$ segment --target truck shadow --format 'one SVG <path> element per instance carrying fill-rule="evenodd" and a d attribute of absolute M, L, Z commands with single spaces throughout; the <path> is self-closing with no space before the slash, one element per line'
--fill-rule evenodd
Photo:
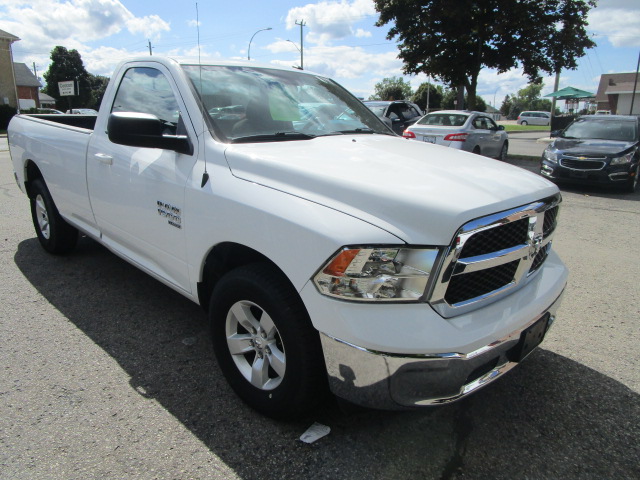
<path fill-rule="evenodd" d="M 14 258 L 18 268 L 43 297 L 118 363 L 130 378 L 130 387 L 143 396 L 157 401 L 241 478 L 315 479 L 360 478 L 382 479 L 409 478 L 640 478 L 637 447 L 640 441 L 640 396 L 622 384 L 576 362 L 540 348 L 521 367 L 493 385 L 459 403 L 434 409 L 400 413 L 338 408 L 337 403 L 329 402 L 311 418 L 294 422 L 277 422 L 259 415 L 240 402 L 227 385 L 214 360 L 202 309 L 91 241 L 83 237 L 75 254 L 58 258 L 45 253 L 34 238 L 20 243 Z M 314 420 L 331 426 L 331 434 L 311 446 L 297 440 Z"/>

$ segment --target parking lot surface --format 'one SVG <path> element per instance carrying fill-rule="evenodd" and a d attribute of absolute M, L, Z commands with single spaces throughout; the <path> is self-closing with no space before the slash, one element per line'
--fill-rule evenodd
<path fill-rule="evenodd" d="M 204 313 L 195 305 L 84 237 L 75 253 L 57 258 L 41 250 L 31 224 L 28 202 L 14 181 L 5 139 L 0 141 L 0 479 L 353 479 L 550 479 L 640 479 L 640 369 L 639 288 L 640 260 L 634 240 L 640 237 L 640 195 L 597 189 L 563 188 L 564 200 L 554 246 L 570 269 L 570 278 L 557 321 L 540 348 L 510 374 L 459 403 L 433 409 L 396 413 L 346 408 L 329 401 L 311 417 L 297 422 L 277 422 L 263 417 L 239 402 L 224 380 L 212 355 Z M 311 445 L 298 439 L 315 420 L 331 428 L 330 434 Z M 535 170 L 532 161 L 520 165 Z"/>

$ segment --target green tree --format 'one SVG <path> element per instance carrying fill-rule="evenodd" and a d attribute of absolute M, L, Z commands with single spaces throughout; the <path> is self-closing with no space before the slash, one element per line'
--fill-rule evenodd
<path fill-rule="evenodd" d="M 99 109 L 105 92 L 109 81 L 109 77 L 102 76 L 98 75 L 94 75 L 89 73 L 88 76 L 88 80 L 91 91 L 91 98 L 90 103 L 86 105 L 89 108 Z"/>
<path fill-rule="evenodd" d="M 457 99 L 457 90 L 453 89 L 447 89 L 444 94 L 441 105 L 441 109 L 456 109 L 457 105 L 454 103 Z M 476 101 L 474 111 L 486 112 L 487 107 L 486 103 L 482 97 L 476 97 Z M 463 107 L 463 109 L 473 110 L 469 106 L 469 96 L 468 94 L 464 96 L 464 100 L 465 104 Z"/>
<path fill-rule="evenodd" d="M 587 13 L 596 4 L 595 0 L 485 0 L 481 2 L 474 0 L 374 0 L 375 6 L 380 15 L 376 25 L 381 26 L 392 23 L 387 39 L 399 39 L 399 57 L 404 61 L 404 74 L 426 73 L 451 86 L 464 86 L 468 94 L 468 109 L 476 109 L 476 92 L 479 72 L 483 68 L 492 68 L 502 73 L 520 65 L 531 82 L 538 81 L 541 72 L 554 73 L 564 68 L 576 69 L 578 58 L 584 56 L 586 49 L 594 47 L 595 43 L 586 35 Z"/>
<path fill-rule="evenodd" d="M 394 76 L 390 78 L 385 78 L 374 86 L 375 92 L 368 100 L 402 100 L 411 98 L 412 94 L 412 90 L 409 83 L 405 82 L 403 78 Z"/>
<path fill-rule="evenodd" d="M 429 103 L 429 109 L 440 108 L 444 91 L 443 87 L 440 85 L 435 85 L 429 82 L 425 82 L 420 85 L 412 97 L 412 102 L 416 103 L 423 111 L 427 112 L 427 98 Z"/>
<path fill-rule="evenodd" d="M 47 84 L 43 91 L 47 94 L 56 99 L 56 107 L 63 110 L 70 108 L 79 108 L 86 107 L 90 104 L 92 96 L 89 75 L 84 66 L 80 55 L 77 50 L 68 50 L 64 47 L 60 46 L 55 46 L 50 55 L 51 63 L 47 71 L 43 76 Z M 78 87 L 77 94 L 73 96 L 61 97 L 59 91 L 58 82 L 76 80 Z"/>
<path fill-rule="evenodd" d="M 538 84 L 530 84 L 518 91 L 516 95 L 506 96 L 500 109 L 501 113 L 509 119 L 516 119 L 521 112 L 526 110 L 551 111 L 552 103 L 550 100 L 541 98 L 541 91 L 544 86 L 543 82 Z"/>

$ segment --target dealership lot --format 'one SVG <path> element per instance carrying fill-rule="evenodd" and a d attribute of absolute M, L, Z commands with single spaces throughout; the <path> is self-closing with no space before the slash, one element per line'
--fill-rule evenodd
<path fill-rule="evenodd" d="M 241 404 L 225 382 L 212 356 L 204 314 L 197 306 L 85 238 L 76 253 L 65 257 L 51 257 L 40 248 L 31 224 L 28 203 L 15 184 L 4 137 L 0 140 L 0 372 L 0 478 L 14 479 L 167 478 L 363 478 L 640 478 L 640 424 L 639 293 L 640 260 L 635 243 L 640 236 L 640 194 L 626 194 L 600 189 L 563 188 L 564 201 L 554 246 L 570 269 L 570 280 L 557 321 L 539 350 L 505 378 L 461 402 L 432 410 L 400 413 L 342 409 L 330 402 L 312 418 L 286 424 L 262 417 Z M 304 444 L 297 439 L 315 420 L 331 427 L 331 434 L 312 445 Z M 537 162 L 521 161 L 519 165 L 535 170 Z"/>

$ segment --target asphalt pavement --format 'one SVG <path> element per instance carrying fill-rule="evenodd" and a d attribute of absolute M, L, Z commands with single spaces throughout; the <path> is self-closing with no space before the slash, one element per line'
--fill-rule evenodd
<path fill-rule="evenodd" d="M 84 237 L 75 253 L 56 257 L 42 251 L 31 224 L 28 201 L 15 184 L 5 139 L 0 139 L 0 480 L 153 479 L 442 479 L 640 479 L 640 363 L 639 294 L 640 258 L 632 244 L 640 235 L 640 195 L 597 189 L 563 188 L 563 203 L 554 246 L 571 271 L 559 317 L 541 347 L 505 377 L 460 402 L 431 409 L 402 413 L 350 409 L 329 401 L 311 417 L 296 422 L 277 422 L 259 415 L 240 402 L 227 385 L 213 357 L 204 313 L 194 304 Z M 330 434 L 310 445 L 298 439 L 316 421 L 332 428 Z"/>

